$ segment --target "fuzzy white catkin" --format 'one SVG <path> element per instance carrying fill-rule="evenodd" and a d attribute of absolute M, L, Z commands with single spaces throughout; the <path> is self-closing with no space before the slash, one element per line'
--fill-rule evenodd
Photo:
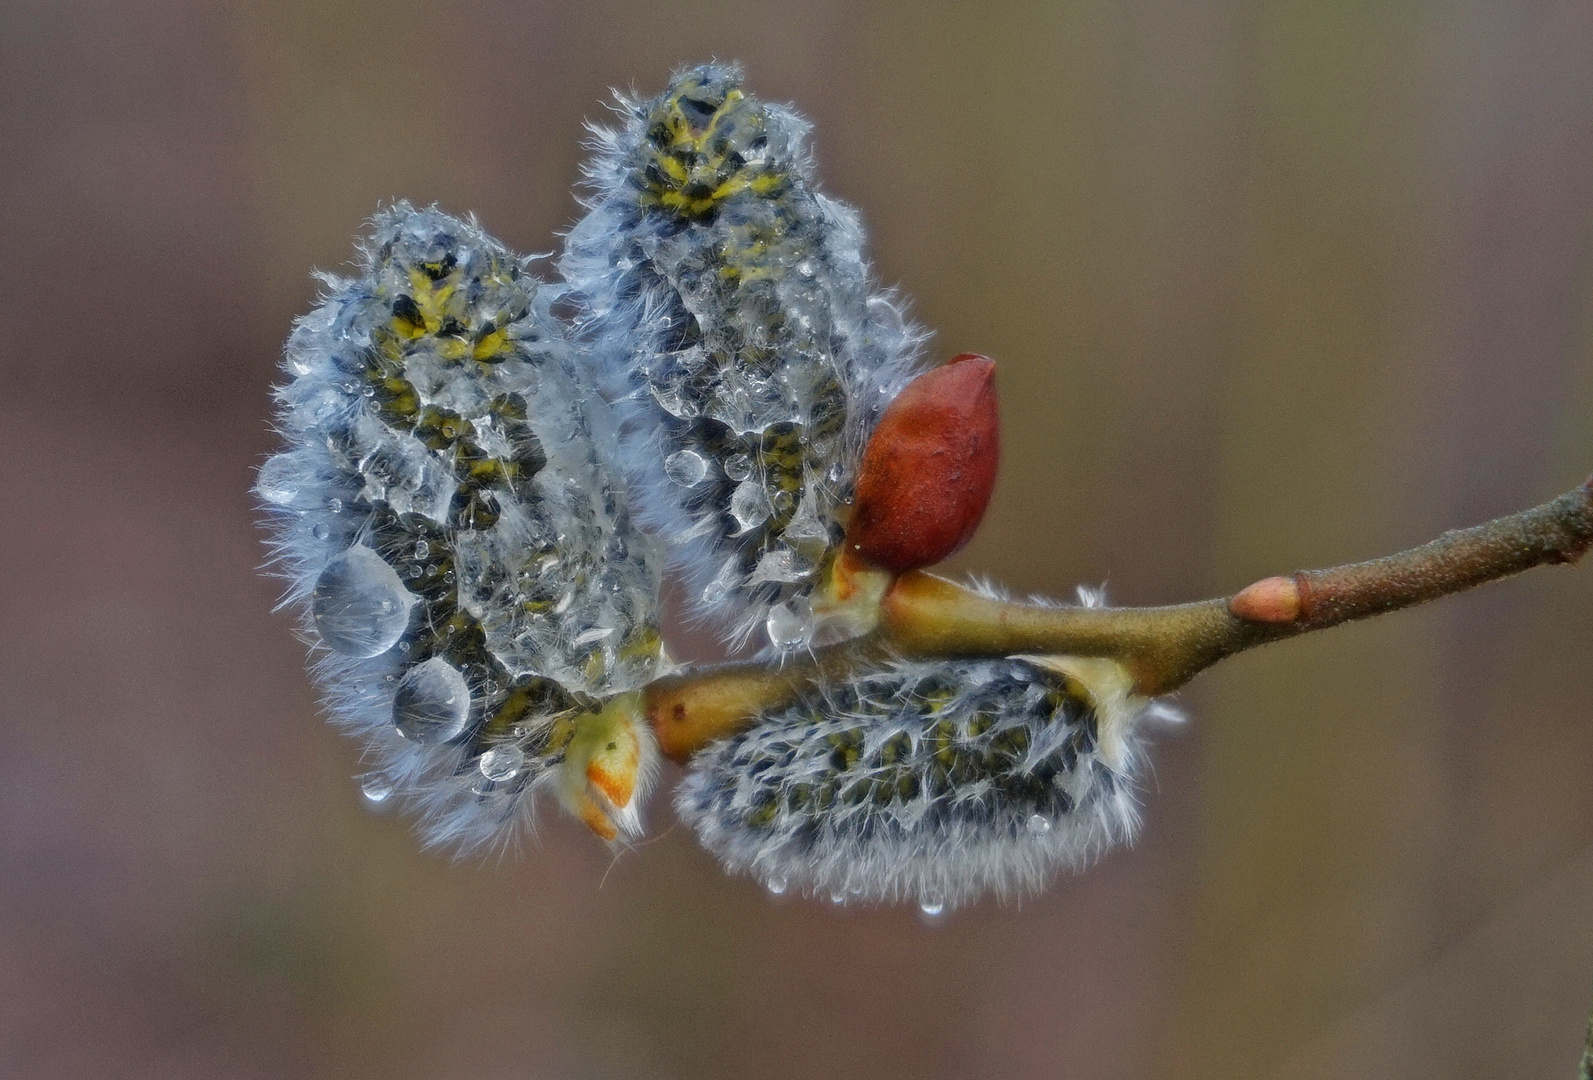
<path fill-rule="evenodd" d="M 1109 846 L 1130 840 L 1137 824 L 1135 789 L 1141 755 L 1140 720 L 1155 707 L 1118 695 L 1094 701 L 1074 679 L 1040 663 L 1011 658 L 933 663 L 901 662 L 886 670 L 811 693 L 697 755 L 675 797 L 678 813 L 731 871 L 750 874 L 778 893 L 790 889 L 843 901 L 916 902 L 928 912 L 948 911 L 991 891 L 1003 897 L 1036 892 L 1059 867 L 1080 867 Z"/>
<path fill-rule="evenodd" d="M 661 661 L 656 621 L 658 567 L 651 540 L 632 526 L 617 468 L 615 422 L 593 386 L 583 359 L 549 311 L 559 289 L 531 277 L 525 263 L 470 222 L 401 202 L 377 215 L 356 278 L 325 277 L 325 299 L 294 325 L 284 366 L 290 380 L 277 388 L 278 426 L 288 446 L 261 467 L 255 491 L 272 516 L 274 554 L 316 653 L 315 670 L 333 720 L 362 738 L 375 768 L 363 785 L 374 802 L 394 796 L 418 812 L 426 841 L 466 850 L 509 843 L 530 820 L 531 794 L 551 785 L 573 726 L 606 699 L 646 684 Z"/>
<path fill-rule="evenodd" d="M 738 643 L 764 628 L 776 649 L 814 644 L 810 595 L 843 534 L 839 511 L 850 499 L 861 448 L 884 406 L 916 371 L 922 334 L 904 320 L 896 298 L 871 283 L 856 212 L 816 190 L 807 142 L 808 124 L 787 108 L 761 103 L 744 93 L 739 68 L 707 64 L 679 72 L 657 99 L 618 102 L 619 126 L 593 129 L 595 154 L 586 167 L 588 212 L 568 236 L 559 269 L 570 288 L 608 393 L 621 404 L 624 461 L 642 522 L 668 538 L 670 555 L 685 574 L 696 611 L 721 623 Z"/>

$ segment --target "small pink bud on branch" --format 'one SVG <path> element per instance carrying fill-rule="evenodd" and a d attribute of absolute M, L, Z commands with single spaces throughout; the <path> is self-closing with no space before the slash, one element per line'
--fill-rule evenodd
<path fill-rule="evenodd" d="M 1302 608 L 1300 586 L 1295 577 L 1273 576 L 1256 582 L 1237 593 L 1229 601 L 1229 609 L 1235 616 L 1257 622 L 1281 624 L 1294 622 L 1300 616 Z"/>

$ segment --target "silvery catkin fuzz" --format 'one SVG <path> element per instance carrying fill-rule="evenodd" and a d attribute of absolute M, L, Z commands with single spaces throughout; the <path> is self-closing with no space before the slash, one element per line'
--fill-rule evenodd
<path fill-rule="evenodd" d="M 586 167 L 588 214 L 571 230 L 559 266 L 577 304 L 607 391 L 621 405 L 623 457 L 641 519 L 669 540 L 669 551 L 686 576 L 697 611 L 726 624 L 732 640 L 744 641 L 763 627 L 776 649 L 814 643 L 811 598 L 840 542 L 861 448 L 881 410 L 916 370 L 921 334 L 904 321 L 896 299 L 874 286 L 862 254 L 863 234 L 855 211 L 817 191 L 807 145 L 808 124 L 791 111 L 747 96 L 737 68 L 708 64 L 677 73 L 663 95 L 644 101 L 620 100 L 618 127 L 594 129 L 596 154 Z"/>
<path fill-rule="evenodd" d="M 927 663 L 902 661 L 883 671 L 816 689 L 696 755 L 675 799 L 678 812 L 729 870 L 753 875 L 777 893 L 792 889 L 844 901 L 915 902 L 932 914 L 970 902 L 989 891 L 1005 897 L 1037 891 L 1058 867 L 1077 867 L 1134 833 L 1142 719 L 1172 713 L 1127 693 L 1128 682 L 1113 662 L 1059 658 L 1008 658 Z"/>
<path fill-rule="evenodd" d="M 354 279 L 324 278 L 328 290 L 317 308 L 296 323 L 286 349 L 287 382 L 277 388 L 278 424 L 288 446 L 261 468 L 255 491 L 273 517 L 275 553 L 318 656 L 316 671 L 334 720 L 363 738 L 375 767 L 363 780 L 372 801 L 396 797 L 418 811 L 426 840 L 464 850 L 508 842 L 529 819 L 530 795 L 552 788 L 592 823 L 584 782 L 585 761 L 569 760 L 594 727 L 625 726 L 638 739 L 640 783 L 648 774 L 648 734 L 613 705 L 651 679 L 661 659 L 655 616 L 659 574 L 650 539 L 633 528 L 615 464 L 615 426 L 578 353 L 548 310 L 558 288 L 538 282 L 520 259 L 469 222 L 401 202 L 378 214 Z M 637 828 L 633 802 L 608 808 L 605 835 Z"/>

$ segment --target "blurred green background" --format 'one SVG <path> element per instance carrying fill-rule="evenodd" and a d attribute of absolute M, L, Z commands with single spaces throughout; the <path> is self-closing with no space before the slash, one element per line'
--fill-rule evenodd
<path fill-rule="evenodd" d="M 1593 470 L 1593 5 L 1586 1 L 1086 0 L 1047 4 L 214 2 L 0 1 L 0 355 L 6 600 L 0 620 L 0 1076 L 26 1078 L 902 1078 L 1571 1077 L 1593 982 L 1593 568 L 1546 570 L 1441 604 L 1244 656 L 1203 677 L 1181 697 L 1194 721 L 1159 738 L 1141 844 L 1017 907 L 979 906 L 927 927 L 912 910 L 835 910 L 724 877 L 655 799 L 653 841 L 616 861 L 576 824 L 549 816 L 539 847 L 486 866 L 421 854 L 405 823 L 361 808 L 356 747 L 324 727 L 270 580 L 246 489 L 269 446 L 267 390 L 288 325 L 382 199 L 439 200 L 522 250 L 550 250 L 573 218 L 582 119 L 602 117 L 606 87 L 660 88 L 673 66 L 714 57 L 744 61 L 752 90 L 809 115 L 825 188 L 863 208 L 879 273 L 911 294 L 941 356 L 974 349 L 999 359 L 1006 457 L 990 518 L 955 566 L 1053 596 L 1105 581 L 1116 603 L 1166 602 L 1229 591 L 1263 574 L 1375 555 L 1551 497 Z"/>

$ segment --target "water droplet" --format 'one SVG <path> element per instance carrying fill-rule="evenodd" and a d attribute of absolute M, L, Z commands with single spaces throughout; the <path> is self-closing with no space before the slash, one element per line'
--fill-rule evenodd
<path fill-rule="evenodd" d="M 1031 815 L 1026 824 L 1027 831 L 1031 834 L 1042 835 L 1049 832 L 1052 827 L 1051 821 L 1042 814 L 1036 813 Z"/>
<path fill-rule="evenodd" d="M 415 544 L 415 554 L 416 558 L 423 559 L 427 558 L 430 552 L 430 546 L 427 540 L 422 539 Z"/>
<path fill-rule="evenodd" d="M 836 461 L 830 467 L 826 474 L 829 482 L 833 484 L 839 483 L 843 478 L 845 470 L 842 461 Z"/>
<path fill-rule="evenodd" d="M 771 509 L 768 497 L 762 485 L 750 480 L 741 483 L 732 495 L 730 509 L 742 532 L 748 531 L 765 521 L 771 513 Z"/>
<path fill-rule="evenodd" d="M 501 744 L 488 750 L 479 758 L 478 767 L 483 777 L 495 783 L 509 780 L 519 773 L 525 762 L 525 754 L 520 748 L 511 744 Z"/>
<path fill-rule="evenodd" d="M 333 497 L 328 499 L 327 504 L 328 511 L 333 514 L 338 514 L 342 513 L 344 506 L 343 500 L 338 497 Z"/>
<path fill-rule="evenodd" d="M 320 332 L 330 328 L 339 312 L 338 302 L 332 301 L 325 304 L 300 317 L 296 321 L 297 325 L 313 332 Z"/>
<path fill-rule="evenodd" d="M 783 876 L 775 876 L 768 879 L 766 883 L 766 887 L 770 893 L 777 896 L 784 894 L 788 886 L 787 878 Z"/>
<path fill-rule="evenodd" d="M 703 480 L 707 472 L 707 463 L 703 456 L 688 448 L 669 455 L 664 464 L 666 475 L 676 484 L 687 487 L 695 486 Z"/>
<path fill-rule="evenodd" d="M 788 547 L 783 546 L 765 552 L 748 579 L 748 585 L 767 581 L 787 583 L 799 582 L 815 569 L 808 560 L 801 559 Z"/>
<path fill-rule="evenodd" d="M 331 387 L 323 386 L 303 400 L 289 406 L 289 410 L 284 419 L 289 426 L 301 431 L 329 426 L 344 417 L 347 411 L 347 402 Z"/>
<path fill-rule="evenodd" d="M 661 407 L 674 416 L 688 419 L 696 416 L 701 412 L 699 402 L 689 396 L 685 387 L 678 383 L 654 383 L 650 388 L 652 395 Z"/>
<path fill-rule="evenodd" d="M 390 649 L 401 637 L 408 624 L 410 607 L 417 599 L 405 589 L 395 570 L 369 547 L 355 545 L 332 559 L 317 580 L 311 604 L 313 620 L 325 644 L 336 652 L 355 657 L 374 657 Z M 323 525 L 317 525 L 317 536 L 324 539 Z"/>
<path fill-rule="evenodd" d="M 746 480 L 750 477 L 752 470 L 752 463 L 750 457 L 743 453 L 737 453 L 726 459 L 723 464 L 723 470 L 730 479 L 738 482 Z"/>
<path fill-rule="evenodd" d="M 734 586 L 739 576 L 737 560 L 731 559 L 722 568 L 719 574 L 704 589 L 701 595 L 701 601 L 705 604 L 716 604 L 725 598 Z"/>
<path fill-rule="evenodd" d="M 320 540 L 328 539 L 330 534 L 330 528 L 326 523 L 320 522 L 312 526 L 311 531 L 313 537 Z"/>
<path fill-rule="evenodd" d="M 302 504 L 302 489 L 307 478 L 307 465 L 290 452 L 274 456 L 266 461 L 259 470 L 255 490 L 259 497 L 269 503 L 281 506 L 293 506 Z"/>
<path fill-rule="evenodd" d="M 830 902 L 835 905 L 842 906 L 846 903 L 846 893 L 839 891 L 832 891 L 829 895 Z"/>
<path fill-rule="evenodd" d="M 928 918 L 935 918 L 943 914 L 945 905 L 943 900 L 933 897 L 928 897 L 921 900 L 919 905 L 922 915 Z"/>
<path fill-rule="evenodd" d="M 459 737 L 466 730 L 470 707 L 469 689 L 462 674 L 441 657 L 434 657 L 418 665 L 406 674 L 394 696 L 393 723 L 402 736 L 423 745 L 439 745 Z"/>
<path fill-rule="evenodd" d="M 793 610 L 790 604 L 782 604 L 771 609 L 766 621 L 766 629 L 770 642 L 774 647 L 782 649 L 798 646 L 806 640 L 809 630 L 808 621 L 801 615 Z"/>
<path fill-rule="evenodd" d="M 377 805 L 384 803 L 393 793 L 393 783 L 385 773 L 379 772 L 372 772 L 360 777 L 360 786 L 364 797 L 370 804 Z"/>

